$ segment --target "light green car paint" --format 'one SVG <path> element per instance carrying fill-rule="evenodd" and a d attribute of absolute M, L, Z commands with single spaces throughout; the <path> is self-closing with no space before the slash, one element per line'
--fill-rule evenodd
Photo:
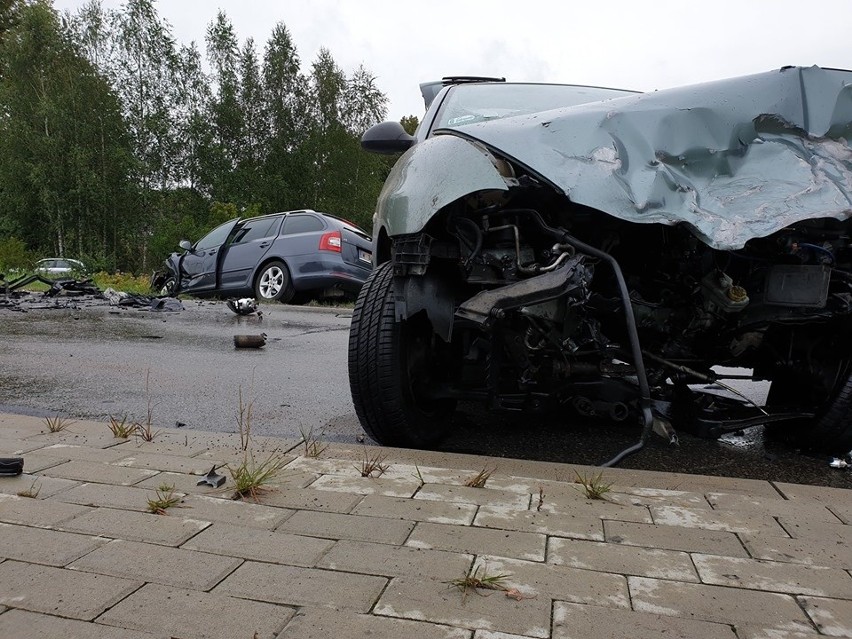
<path fill-rule="evenodd" d="M 459 198 L 478 192 L 496 190 L 505 192 L 509 188 L 505 179 L 500 175 L 492 162 L 491 157 L 482 147 L 455 136 L 438 135 L 415 145 L 399 158 L 386 181 L 379 198 L 374 219 L 374 233 L 382 228 L 391 236 L 420 232 L 429 220 L 442 208 Z"/>

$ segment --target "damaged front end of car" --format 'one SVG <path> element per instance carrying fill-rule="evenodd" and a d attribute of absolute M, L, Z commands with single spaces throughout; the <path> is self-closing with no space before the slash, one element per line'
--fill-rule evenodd
<path fill-rule="evenodd" d="M 379 199 L 374 227 L 377 268 L 357 299 L 350 337 L 350 379 L 357 415 L 368 434 L 381 443 L 417 447 L 431 446 L 444 435 L 457 400 L 476 400 L 491 408 L 523 411 L 555 406 L 581 415 L 640 424 L 640 442 L 611 461 L 638 450 L 653 431 L 676 442 L 675 428 L 710 438 L 758 424 L 810 448 L 844 450 L 852 447 L 852 196 L 852 72 L 788 67 L 772 73 L 437 129 L 398 160 Z M 728 376 L 771 381 L 768 398 L 758 406 L 729 385 L 724 371 L 734 369 Z"/>

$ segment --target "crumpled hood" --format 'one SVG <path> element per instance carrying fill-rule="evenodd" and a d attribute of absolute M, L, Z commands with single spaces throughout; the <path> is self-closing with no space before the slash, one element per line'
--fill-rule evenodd
<path fill-rule="evenodd" d="M 852 71 L 789 67 L 777 71 L 667 90 L 441 130 L 440 134 L 450 134 L 474 139 L 519 162 L 565 192 L 571 201 L 598 209 L 619 218 L 638 223 L 687 224 L 706 244 L 719 249 L 739 249 L 751 238 L 766 236 L 798 221 L 822 217 L 844 219 L 852 215 Z"/>

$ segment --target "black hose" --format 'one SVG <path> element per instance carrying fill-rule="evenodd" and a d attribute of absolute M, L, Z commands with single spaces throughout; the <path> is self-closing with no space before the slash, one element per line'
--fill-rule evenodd
<path fill-rule="evenodd" d="M 463 217 L 459 217 L 454 220 L 458 230 L 459 225 L 463 222 L 469 224 L 469 228 L 473 230 L 475 237 L 475 243 L 469 255 L 465 261 L 465 266 L 466 268 L 479 253 L 483 244 L 483 236 L 482 232 L 476 223 L 471 219 Z"/>
<path fill-rule="evenodd" d="M 577 251 L 591 255 L 609 263 L 615 274 L 624 308 L 626 324 L 633 362 L 637 377 L 640 393 L 640 404 L 644 422 L 643 431 L 639 442 L 627 448 L 605 463 L 601 464 L 602 467 L 612 467 L 628 456 L 642 449 L 651 433 L 653 425 L 653 414 L 651 408 L 650 388 L 648 383 L 643 356 L 628 288 L 619 264 L 610 254 L 589 245 L 565 233 L 560 240 L 574 247 Z M 546 227 L 537 212 L 535 214 L 542 225 Z"/>

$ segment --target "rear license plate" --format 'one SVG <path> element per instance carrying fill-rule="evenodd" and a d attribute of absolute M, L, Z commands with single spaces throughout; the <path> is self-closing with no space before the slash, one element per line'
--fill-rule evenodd
<path fill-rule="evenodd" d="M 359 260 L 367 263 L 371 263 L 372 258 L 371 253 L 362 249 L 358 249 L 358 258 Z"/>

